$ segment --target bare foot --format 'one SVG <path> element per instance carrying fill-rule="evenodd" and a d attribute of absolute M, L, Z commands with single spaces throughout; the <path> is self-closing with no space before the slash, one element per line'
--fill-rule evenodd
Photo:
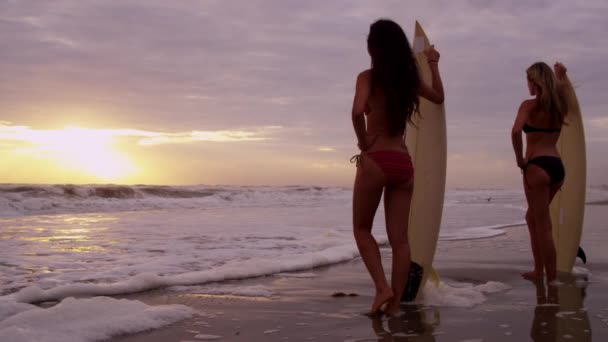
<path fill-rule="evenodd" d="M 559 297 L 558 290 L 557 286 L 550 284 L 549 283 L 547 294 L 547 299 L 548 303 L 555 304 L 559 304 Z"/>
<path fill-rule="evenodd" d="M 522 273 L 522 277 L 527 280 L 531 281 L 535 281 L 542 280 L 542 275 L 540 275 L 535 271 L 532 271 L 528 272 Z"/>
<path fill-rule="evenodd" d="M 380 310 L 383 305 L 388 302 L 393 298 L 393 293 L 391 289 L 387 288 L 388 289 L 378 292 L 377 292 L 372 305 L 370 313 L 373 314 Z"/>
<path fill-rule="evenodd" d="M 385 309 L 385 313 L 390 316 L 396 315 L 399 312 L 400 308 L 400 301 L 393 298 L 393 299 L 389 301 Z"/>

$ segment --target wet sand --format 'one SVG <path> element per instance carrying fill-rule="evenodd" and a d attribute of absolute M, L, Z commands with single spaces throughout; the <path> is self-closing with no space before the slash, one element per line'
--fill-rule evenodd
<path fill-rule="evenodd" d="M 165 328 L 112 339 L 121 342 L 163 341 L 201 341 L 215 338 L 220 341 L 470 341 L 608 341 L 608 252 L 604 252 L 608 241 L 608 206 L 588 205 L 582 246 L 586 249 L 589 264 L 583 266 L 591 272 L 591 276 L 563 277 L 557 293 L 547 294 L 558 298 L 559 305 L 538 305 L 547 295 L 544 289 L 522 279 L 520 273 L 531 268 L 531 257 L 526 227 L 509 228 L 505 235 L 489 239 L 440 242 L 434 266 L 443 280 L 450 282 L 480 284 L 493 281 L 509 284 L 512 289 L 488 295 L 487 301 L 471 308 L 406 305 L 402 307 L 403 315 L 392 318 L 385 317 L 373 319 L 364 315 L 374 297 L 370 279 L 360 259 L 337 265 L 311 270 L 316 276 L 312 278 L 298 278 L 275 276 L 229 282 L 239 286 L 261 286 L 272 289 L 272 297 L 253 297 L 209 295 L 195 291 L 180 292 L 159 290 L 123 297 L 140 300 L 149 304 L 185 304 L 200 311 L 200 315 Z M 388 274 L 390 262 L 388 250 L 383 248 L 384 263 Z M 357 296 L 331 297 L 337 291 L 357 294 Z"/>

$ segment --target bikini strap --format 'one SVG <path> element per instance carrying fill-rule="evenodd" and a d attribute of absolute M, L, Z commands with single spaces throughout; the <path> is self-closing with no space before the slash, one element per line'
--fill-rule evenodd
<path fill-rule="evenodd" d="M 361 163 L 362 159 L 360 154 L 357 154 L 350 158 L 350 163 L 356 163 L 356 167 L 359 167 Z"/>

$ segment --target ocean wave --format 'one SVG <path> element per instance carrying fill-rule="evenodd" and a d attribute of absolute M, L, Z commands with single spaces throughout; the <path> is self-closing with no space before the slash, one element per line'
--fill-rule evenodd
<path fill-rule="evenodd" d="M 354 244 L 348 244 L 327 248 L 322 250 L 294 255 L 283 258 L 271 258 L 267 259 L 255 258 L 245 261 L 234 262 L 203 271 L 189 272 L 171 275 L 160 275 L 153 273 L 141 273 L 118 282 L 106 284 L 96 283 L 79 283 L 65 284 L 47 289 L 43 289 L 35 285 L 25 287 L 11 294 L 0 296 L 0 304 L 4 302 L 33 303 L 61 300 L 68 297 L 79 296 L 104 296 L 121 295 L 146 291 L 154 289 L 175 286 L 181 286 L 200 285 L 231 280 L 239 280 L 290 272 L 308 270 L 352 260 L 360 254 Z"/>
<path fill-rule="evenodd" d="M 309 186 L 265 187 L 227 186 L 185 186 L 125 185 L 73 185 L 69 184 L 51 185 L 0 185 L 0 217 L 10 217 L 28 215 L 79 213 L 94 212 L 131 211 L 184 208 L 204 208 L 220 206 L 274 206 L 307 205 L 321 199 L 347 201 L 351 193 L 349 189 L 340 188 Z"/>
<path fill-rule="evenodd" d="M 471 240 L 489 238 L 505 234 L 504 229 L 524 225 L 527 223 L 524 221 L 520 221 L 511 223 L 476 227 L 465 228 L 452 231 L 440 231 L 439 241 Z"/>
<path fill-rule="evenodd" d="M 71 185 L 42 185 L 38 186 L 28 185 L 6 185 L 0 186 L 0 196 L 8 194 L 16 195 L 20 195 L 26 198 L 30 197 L 43 198 L 55 198 L 59 197 L 72 198 L 111 198 L 120 199 L 143 198 L 148 196 L 170 198 L 191 198 L 211 196 L 223 189 L 203 189 L 183 187 L 159 186 L 134 186 L 112 185 Z"/>

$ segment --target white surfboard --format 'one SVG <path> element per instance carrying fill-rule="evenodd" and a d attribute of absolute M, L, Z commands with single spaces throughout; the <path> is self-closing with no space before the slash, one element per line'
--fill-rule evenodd
<path fill-rule="evenodd" d="M 565 84 L 565 99 L 568 105 L 568 113 L 566 119 L 566 124 L 562 128 L 557 146 L 565 168 L 565 178 L 563 186 L 553 199 L 550 207 L 554 242 L 556 246 L 557 256 L 557 268 L 558 272 L 570 273 L 575 262 L 581 238 L 584 218 L 586 186 L 586 152 L 583 122 L 579 105 L 576 94 L 570 81 L 566 75 Z"/>
<path fill-rule="evenodd" d="M 405 141 L 414 164 L 414 188 L 409 219 L 409 241 L 411 250 L 412 260 L 425 268 L 420 289 L 422 289 L 432 271 L 432 265 L 440 229 L 444 199 L 446 175 L 447 151 L 446 122 L 444 104 L 438 105 L 420 97 L 420 114 L 414 114 L 413 119 L 414 125 L 408 124 Z M 416 22 L 415 34 L 413 45 L 421 77 L 424 82 L 430 85 L 432 81 L 431 72 L 426 57 L 422 51 L 431 46 L 420 24 Z"/>

